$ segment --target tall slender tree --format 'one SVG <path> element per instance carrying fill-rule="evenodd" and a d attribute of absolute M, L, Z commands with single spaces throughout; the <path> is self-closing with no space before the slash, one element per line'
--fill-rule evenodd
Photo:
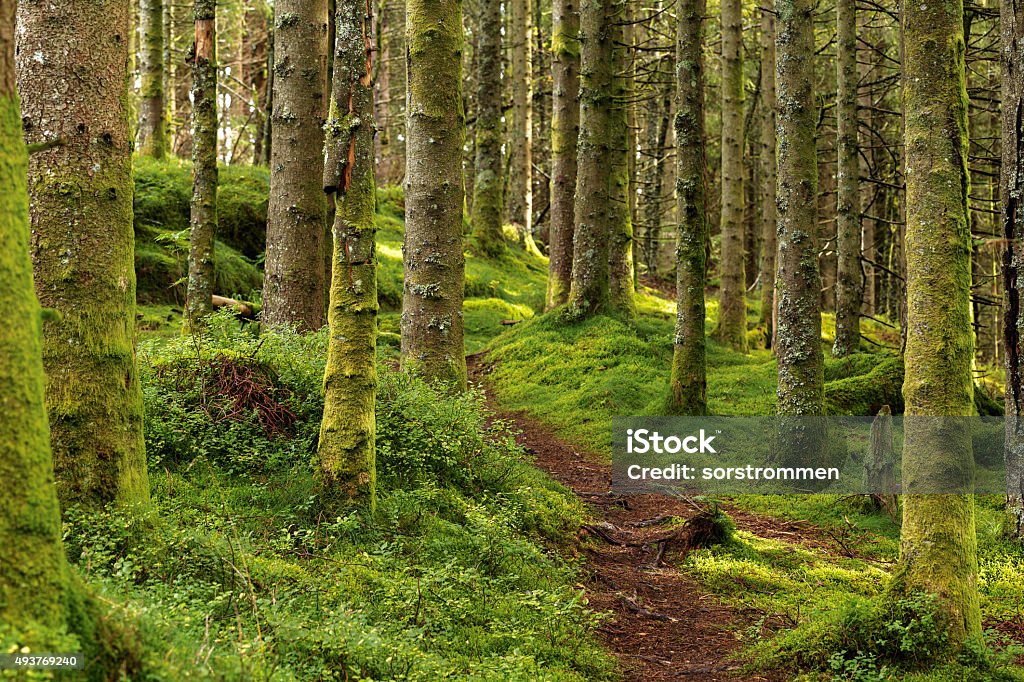
<path fill-rule="evenodd" d="M 635 108 L 634 78 L 632 63 L 632 37 L 627 38 L 625 29 L 631 21 L 630 0 L 614 0 L 608 22 L 615 74 L 612 82 L 610 160 L 608 168 L 609 216 L 610 241 L 609 248 L 609 297 L 612 309 L 631 317 L 635 312 L 634 294 L 633 217 L 635 210 L 635 194 L 634 190 L 636 135 L 631 113 Z"/>
<path fill-rule="evenodd" d="M 859 159 L 857 86 L 858 82 L 856 0 L 837 0 L 836 10 L 837 22 L 837 155 L 838 174 L 837 217 L 837 274 L 835 288 L 836 308 L 835 337 L 832 354 L 842 357 L 857 351 L 860 343 L 860 318 L 863 294 L 863 277 L 861 266 L 860 164 Z"/>
<path fill-rule="evenodd" d="M 580 126 L 579 130 L 573 261 L 568 314 L 575 319 L 607 310 L 609 304 L 611 222 L 614 217 L 612 191 L 609 181 L 613 146 L 616 67 L 613 42 L 616 1 L 612 0 L 587 0 L 580 5 L 581 72 L 580 85 Z"/>
<path fill-rule="evenodd" d="M 216 55 L 216 0 L 194 0 L 194 40 L 190 57 L 192 64 L 192 133 L 193 189 L 191 202 L 189 270 L 186 305 L 186 328 L 192 328 L 202 324 L 202 319 L 212 312 L 212 298 L 215 279 L 215 265 L 214 242 L 217 230 L 218 158 L 217 70 Z"/>
<path fill-rule="evenodd" d="M 348 499 L 365 496 L 373 497 L 375 482 L 376 317 L 378 308 L 376 283 L 374 142 L 372 9 L 370 1 L 345 0 L 337 3 L 337 32 L 332 100 L 326 129 L 327 149 L 323 188 L 337 197 L 334 225 L 332 279 L 329 320 L 331 330 L 324 384 L 325 400 L 318 450 L 321 480 L 326 488 Z"/>
<path fill-rule="evenodd" d="M 32 249 L 37 293 L 43 306 L 57 311 L 44 324 L 43 357 L 48 380 L 46 392 L 58 493 L 64 506 L 144 502 L 149 497 L 142 418 L 142 398 L 135 357 L 135 292 L 133 206 L 128 100 L 128 38 L 130 30 L 130 0 L 100 0 L 82 3 L 24 2 L 18 9 L 17 71 L 26 141 L 43 149 L 32 155 L 27 176 L 32 208 Z"/>
<path fill-rule="evenodd" d="M 703 45 L 705 0 L 680 0 L 677 33 L 676 84 L 676 115 L 675 122 L 677 171 L 676 194 L 679 223 L 676 246 L 676 285 L 677 307 L 671 380 L 670 413 L 702 415 L 707 413 L 706 393 L 705 288 L 705 252 L 707 237 L 705 170 Z"/>
<path fill-rule="evenodd" d="M 1024 331 L 1024 312 L 1020 295 L 1024 287 L 1024 147 L 1021 122 L 1024 117 L 1024 6 L 1010 2 L 1000 4 L 1001 57 L 1002 147 L 1001 184 L 1000 188 L 1003 234 L 1005 245 L 1003 256 L 1004 318 L 1003 325 L 1004 339 L 1006 438 L 1005 460 L 1007 475 L 1007 534 L 1017 538 L 1024 538 L 1024 415 L 1024 363 L 1022 359 Z"/>
<path fill-rule="evenodd" d="M 777 212 L 776 208 L 777 174 L 776 139 L 776 115 L 777 103 L 776 92 L 775 43 L 776 39 L 774 1 L 768 7 L 762 7 L 760 40 L 761 48 L 761 90 L 762 104 L 760 136 L 761 140 L 761 234 L 762 242 L 759 274 L 761 285 L 760 319 L 766 330 L 766 345 L 774 348 L 775 316 L 775 282 L 777 247 Z"/>
<path fill-rule="evenodd" d="M 462 154 L 465 135 L 465 116 L 462 99 L 462 61 L 463 37 L 461 0 L 409 0 L 407 4 L 407 115 L 406 228 L 404 246 L 404 284 L 401 341 L 402 366 L 459 391 L 467 387 L 462 303 L 465 262 L 463 253 L 462 222 L 464 200 Z"/>
<path fill-rule="evenodd" d="M 532 46 L 533 0 L 508 0 L 505 5 L 510 13 L 510 22 L 508 35 L 511 54 L 510 75 L 512 104 L 510 125 L 508 133 L 509 163 L 508 194 L 507 199 L 508 221 L 524 230 L 526 234 L 532 234 L 533 194 L 532 190 L 533 100 Z"/>
<path fill-rule="evenodd" d="M 324 246 L 327 206 L 321 184 L 324 161 L 324 139 L 323 124 L 326 112 L 327 0 L 274 0 L 274 90 L 271 133 L 271 180 L 267 220 L 266 260 L 262 320 L 269 325 L 295 325 L 302 331 L 316 331 L 324 324 L 325 261 Z"/>
<path fill-rule="evenodd" d="M 165 98 L 164 23 L 164 0 L 139 0 L 139 28 L 140 48 L 139 53 L 140 97 L 137 148 L 140 154 L 160 159 L 168 154 L 168 129 L 166 117 L 167 109 Z"/>
<path fill-rule="evenodd" d="M 959 0 L 936 3 L 908 3 L 903 7 L 902 30 L 904 45 L 903 73 L 906 162 L 906 246 L 908 315 L 903 392 L 905 401 L 903 472 L 904 489 L 937 490 L 931 486 L 970 482 L 974 474 L 970 430 L 963 418 L 973 413 L 973 336 L 970 305 L 971 275 L 971 237 L 968 218 L 969 175 L 963 3 Z M 892 588 L 904 592 L 924 591 L 937 595 L 948 627 L 949 643 L 955 649 L 969 638 L 981 638 L 974 501 L 972 495 L 905 494 L 900 557 Z"/>
<path fill-rule="evenodd" d="M 722 110 L 721 183 L 722 190 L 721 213 L 721 243 L 719 320 L 715 335 L 718 340 L 741 352 L 747 352 L 745 300 L 744 235 L 744 215 L 745 205 L 743 184 L 744 96 L 742 25 L 742 0 L 721 0 L 722 46 L 721 50 L 722 68 L 721 106 Z"/>
<path fill-rule="evenodd" d="M 552 109 L 551 156 L 552 174 L 550 208 L 550 228 L 548 248 L 549 266 L 547 305 L 549 309 L 567 302 L 572 277 L 573 239 L 575 224 L 575 197 L 577 174 L 577 146 L 579 134 L 580 110 L 579 96 L 580 80 L 579 3 L 575 0 L 553 0 L 552 17 Z"/>
<path fill-rule="evenodd" d="M 778 216 L 777 299 L 778 410 L 781 415 L 823 415 L 824 386 L 819 299 L 820 283 L 818 264 L 816 203 L 818 175 L 815 137 L 816 111 L 814 92 L 814 0 L 776 0 L 777 22 L 778 162 L 777 210 Z"/>
<path fill-rule="evenodd" d="M 4 556 L 0 563 L 0 620 L 18 631 L 38 625 L 58 629 L 66 624 L 69 578 L 63 547 L 60 510 L 55 488 L 48 422 L 44 401 L 45 380 L 42 359 L 41 308 L 34 292 L 30 248 L 29 199 L 26 185 L 28 156 L 22 133 L 22 118 L 15 83 L 15 2 L 0 2 L 0 184 L 4 189 L 0 194 L 0 304 L 5 312 L 6 323 L 0 327 L 0 395 L 4 404 L 0 412 L 0 477 L 10 482 L 0 500 L 0 538 Z"/>
<path fill-rule="evenodd" d="M 472 226 L 475 246 L 483 255 L 492 256 L 500 254 L 504 248 L 504 238 L 502 228 L 504 197 L 504 181 L 502 143 L 504 129 L 502 109 L 502 90 L 495 81 L 500 78 L 502 67 L 502 27 L 500 2 L 479 2 L 478 7 L 478 39 L 476 59 L 477 113 L 475 129 L 475 180 L 473 189 Z"/>

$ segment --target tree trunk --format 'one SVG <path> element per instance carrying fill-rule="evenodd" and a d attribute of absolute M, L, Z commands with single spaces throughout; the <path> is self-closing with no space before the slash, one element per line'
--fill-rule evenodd
<path fill-rule="evenodd" d="M 629 0 L 614 0 L 608 20 L 615 75 L 612 82 L 610 160 L 606 172 L 610 172 L 609 183 L 609 218 L 610 232 L 609 255 L 609 298 L 612 309 L 630 317 L 635 314 L 635 291 L 633 249 L 633 217 L 635 210 L 635 194 L 633 190 L 635 171 L 635 154 L 636 144 L 635 125 L 631 124 L 635 79 L 632 73 L 632 37 L 628 38 L 623 27 L 630 21 Z"/>
<path fill-rule="evenodd" d="M 645 170 L 643 185 L 643 256 L 647 273 L 650 277 L 657 278 L 660 235 L 662 226 L 664 170 L 669 125 L 671 117 L 671 97 L 669 87 L 658 84 L 647 112 L 647 120 L 645 124 L 647 149 L 649 156 Z"/>
<path fill-rule="evenodd" d="M 740 352 L 747 353 L 745 301 L 744 242 L 743 141 L 744 113 L 744 87 L 742 47 L 742 0 L 722 0 L 721 7 L 722 43 L 722 90 L 721 205 L 721 243 L 719 320 L 715 335 L 719 341 Z"/>
<path fill-rule="evenodd" d="M 501 2 L 480 2 L 479 7 L 478 43 L 476 56 L 477 70 L 477 113 L 475 129 L 476 147 L 474 195 L 471 219 L 475 246 L 481 254 L 493 257 L 503 252 L 505 246 L 502 225 L 504 198 L 502 144 L 504 128 L 502 110 L 502 88 L 495 82 L 501 72 L 502 47 L 501 42 Z"/>
<path fill-rule="evenodd" d="M 167 155 L 167 136 L 166 111 L 164 92 L 164 30 L 163 23 L 164 17 L 163 0 L 140 0 L 139 19 L 140 48 L 139 52 L 140 92 L 140 102 L 137 141 L 137 149 L 141 155 L 161 159 Z"/>
<path fill-rule="evenodd" d="M 43 306 L 59 313 L 44 323 L 43 359 L 48 379 L 46 393 L 58 494 L 64 507 L 74 504 L 97 507 L 113 502 L 131 504 L 149 500 L 143 428 L 143 407 L 135 355 L 135 292 L 133 206 L 128 100 L 128 45 L 130 6 L 129 0 L 100 0 L 84 3 L 25 2 L 20 5 L 17 67 L 26 142 L 49 147 L 32 155 L 27 176 L 32 205 L 32 248 L 37 292 Z"/>
<path fill-rule="evenodd" d="M 837 0 L 837 123 L 838 127 L 837 140 L 838 191 L 837 198 L 837 274 L 835 291 L 836 305 L 836 325 L 833 356 L 842 357 L 858 351 L 860 343 L 860 330 L 859 326 L 863 294 L 863 275 L 860 261 L 862 236 L 861 231 L 858 132 L 857 86 L 858 82 L 856 0 Z"/>
<path fill-rule="evenodd" d="M 533 104 L 532 69 L 532 0 L 510 0 L 506 5 L 511 14 L 509 39 L 511 54 L 512 109 L 507 141 L 509 152 L 509 177 L 507 203 L 508 221 L 523 230 L 525 234 L 532 234 L 532 108 Z"/>
<path fill-rule="evenodd" d="M 609 305 L 611 221 L 614 217 L 609 171 L 613 156 L 614 82 L 617 74 L 612 43 L 616 31 L 613 27 L 615 0 L 585 0 L 580 7 L 581 74 L 580 83 L 580 126 L 579 130 L 573 261 L 568 314 L 571 319 L 603 312 Z"/>
<path fill-rule="evenodd" d="M 69 579 L 63 547 L 60 509 L 55 489 L 48 423 L 44 401 L 45 383 L 39 322 L 42 312 L 33 289 L 33 276 L 30 256 L 29 198 L 26 184 L 28 157 L 22 131 L 22 118 L 15 86 L 15 2 L 0 3 L 0 185 L 5 189 L 0 194 L 0 305 L 6 313 L 5 325 L 0 326 L 0 394 L 5 404 L 0 412 L 0 475 L 8 484 L 0 501 L 0 541 L 3 545 L 4 560 L 0 562 L 0 621 L 13 627 L 16 634 L 39 625 L 59 630 L 66 624 Z"/>
<path fill-rule="evenodd" d="M 466 389 L 466 368 L 463 335 L 463 302 L 464 262 L 462 228 L 464 198 L 462 164 L 465 124 L 462 94 L 462 65 L 463 37 L 461 0 L 409 0 L 407 7 L 408 111 L 407 117 L 406 226 L 404 249 L 404 283 L 401 349 L 403 367 L 459 391 Z"/>
<path fill-rule="evenodd" d="M 972 481 L 973 471 L 970 431 L 963 417 L 973 414 L 973 384 L 971 376 L 973 345 L 970 310 L 970 265 L 971 237 L 968 224 L 967 114 L 962 3 L 958 0 L 935 3 L 908 3 L 903 7 L 905 136 L 907 177 L 906 188 L 907 337 L 905 355 L 905 433 L 903 463 L 904 490 Z M 904 593 L 924 591 L 937 595 L 948 624 L 949 644 L 955 651 L 969 638 L 982 638 L 977 588 L 978 572 L 973 495 L 907 494 L 904 499 L 900 562 L 894 577 L 893 590 Z M 936 416 L 954 417 L 942 420 L 920 418 Z"/>
<path fill-rule="evenodd" d="M 180 58 L 173 61 L 172 90 L 174 113 L 172 121 L 173 132 L 172 139 L 173 143 L 172 150 L 175 156 L 186 159 L 191 158 L 193 145 L 191 125 L 192 107 L 190 98 L 192 81 L 191 68 L 191 58 Z M 168 1 L 172 23 L 171 32 L 173 36 L 183 35 L 186 31 L 190 35 L 194 35 L 194 14 L 189 2 L 172 2 Z"/>
<path fill-rule="evenodd" d="M 1002 106 L 1002 136 L 1001 199 L 1003 234 L 1005 249 L 1003 253 L 1004 316 L 1003 329 L 1004 334 L 1006 383 L 1005 390 L 1006 436 L 1005 462 L 1007 473 L 1007 489 L 1008 535 L 1024 540 L 1024 423 L 1020 420 L 1024 412 L 1024 364 L 1021 357 L 1024 331 L 1024 312 L 1021 305 L 1021 291 L 1024 287 L 1024 175 L 1024 154 L 1021 127 L 1024 116 L 1024 8 L 1005 1 L 1001 4 Z"/>
<path fill-rule="evenodd" d="M 777 243 L 776 239 L 777 223 L 776 196 L 777 169 L 776 146 L 776 116 L 777 102 L 776 98 L 775 19 L 774 9 L 770 6 L 761 10 L 761 82 L 762 112 L 760 133 L 762 148 L 762 168 L 761 227 L 762 245 L 760 265 L 761 298 L 760 319 L 765 328 L 765 339 L 769 348 L 774 348 L 774 322 Z"/>
<path fill-rule="evenodd" d="M 553 98 L 552 137 L 551 141 L 552 169 L 549 252 L 549 273 L 546 306 L 550 309 L 567 302 L 572 279 L 573 257 L 573 241 L 575 226 L 575 196 L 577 177 L 577 148 L 580 118 L 580 43 L 579 39 L 580 21 L 578 0 L 553 0 L 552 55 Z"/>
<path fill-rule="evenodd" d="M 778 410 L 781 415 L 821 415 L 823 410 L 823 357 L 821 347 L 821 319 L 820 315 L 816 209 L 818 176 L 815 140 L 816 108 L 814 93 L 814 67 L 813 0 L 777 0 L 777 63 L 779 156 L 778 162 L 777 210 L 778 214 L 777 299 Z"/>
<path fill-rule="evenodd" d="M 377 302 L 375 236 L 374 122 L 373 113 L 373 55 L 371 2 L 339 1 L 336 15 L 338 26 L 332 101 L 327 126 L 327 158 L 324 170 L 324 190 L 337 196 L 334 226 L 334 259 L 329 318 L 331 332 L 324 383 L 325 401 L 318 450 L 320 478 L 325 488 L 347 500 L 367 496 L 372 500 L 375 486 L 375 416 L 376 372 L 375 359 Z"/>
<path fill-rule="evenodd" d="M 324 142 L 323 123 L 325 112 L 327 16 L 327 0 L 275 0 L 274 106 L 272 113 L 271 175 L 268 212 L 263 321 L 270 326 L 293 325 L 303 332 L 319 330 L 324 324 L 324 240 L 327 206 L 320 181 L 324 172 Z"/>
<path fill-rule="evenodd" d="M 191 222 L 189 266 L 186 306 L 186 327 L 202 324 L 202 319 L 211 313 L 215 270 L 214 243 L 217 227 L 217 202 L 218 180 L 217 157 L 218 131 L 216 41 L 216 0 L 195 0 L 194 9 L 195 31 L 192 60 L 193 191 L 191 201 Z"/>
<path fill-rule="evenodd" d="M 679 22 L 677 32 L 676 112 L 675 127 L 677 154 L 677 211 L 679 224 L 676 247 L 676 268 L 677 312 L 671 380 L 670 414 L 706 415 L 705 304 L 704 295 L 707 233 L 705 171 L 703 43 L 705 0 L 682 0 L 679 9 Z"/>

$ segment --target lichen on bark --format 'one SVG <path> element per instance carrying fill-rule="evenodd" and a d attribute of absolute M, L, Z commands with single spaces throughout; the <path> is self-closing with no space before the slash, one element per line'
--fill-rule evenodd
<path fill-rule="evenodd" d="M 509 154 L 508 194 L 506 203 L 508 221 L 522 230 L 524 234 L 532 235 L 533 203 L 532 187 L 533 105 L 533 53 L 533 2 L 539 0 L 505 0 L 505 9 L 510 15 L 508 39 L 511 56 L 509 67 L 512 95 L 510 122 L 507 139 Z"/>
<path fill-rule="evenodd" d="M 168 130 L 164 83 L 164 0 L 139 0 L 139 69 L 140 87 L 139 122 L 137 136 L 137 148 L 140 155 L 161 159 L 168 154 Z"/>
<path fill-rule="evenodd" d="M 99 0 L 86 3 L 24 3 L 20 5 L 17 66 L 26 142 L 47 147 L 31 156 L 27 182 L 31 198 L 32 248 L 36 290 L 43 307 L 55 310 L 44 323 L 43 358 L 47 376 L 46 396 L 58 495 L 65 506 L 76 504 L 98 507 L 108 503 L 135 504 L 149 499 L 142 417 L 143 407 L 135 354 L 135 289 L 132 174 L 128 98 L 128 37 L 130 29 L 128 0 Z"/>
<path fill-rule="evenodd" d="M 268 325 L 292 325 L 303 332 L 319 330 L 324 324 L 326 202 L 321 184 L 324 166 L 324 122 L 326 111 L 327 0 L 275 0 L 273 107 L 272 111 L 270 168 L 271 176 L 267 220 L 266 259 L 262 321 Z"/>
<path fill-rule="evenodd" d="M 478 252 L 489 257 L 499 256 L 505 249 L 502 221 L 504 210 L 504 173 L 502 147 L 504 127 L 502 111 L 502 89 L 496 81 L 501 72 L 502 56 L 501 37 L 502 33 L 501 4 L 497 2 L 480 2 L 478 8 L 477 82 L 477 113 L 475 129 L 475 175 L 471 221 L 474 245 Z"/>
<path fill-rule="evenodd" d="M 217 229 L 217 197 L 218 187 L 217 148 L 218 141 L 216 29 L 216 0 L 195 0 L 194 7 L 195 39 L 190 57 L 192 64 L 192 131 L 193 191 L 191 201 L 189 269 L 187 288 L 185 326 L 186 330 L 201 326 L 203 319 L 213 311 L 212 301 L 215 268 L 214 253 L 214 242 Z"/>
<path fill-rule="evenodd" d="M 971 290 L 971 238 L 968 220 L 969 175 L 963 8 L 961 0 L 943 0 L 926 3 L 906 3 L 902 20 L 904 46 L 903 101 L 905 114 L 906 190 L 907 336 L 905 354 L 905 433 L 902 472 L 904 490 L 958 481 L 969 485 L 973 477 L 971 438 L 964 417 L 973 414 Z M 890 589 L 900 594 L 922 591 L 937 595 L 949 637 L 950 648 L 955 651 L 968 639 L 981 639 L 981 622 L 977 588 L 978 572 L 973 496 L 967 495 L 906 494 L 904 500 L 900 561 Z"/>
<path fill-rule="evenodd" d="M 333 234 L 333 261 L 329 313 L 330 337 L 324 381 L 325 401 L 318 448 L 320 482 L 330 493 L 346 500 L 368 497 L 372 504 L 375 488 L 375 419 L 376 371 L 375 361 L 377 301 L 375 239 L 376 192 L 374 166 L 373 64 L 372 15 L 370 0 L 337 3 L 337 30 L 332 100 L 326 131 L 327 159 L 324 170 L 323 188 L 337 197 Z"/>
<path fill-rule="evenodd" d="M 705 0 L 681 0 L 677 32 L 676 107 L 675 129 L 677 145 L 677 168 L 676 193 L 679 222 L 676 246 L 676 282 L 677 312 L 675 328 L 669 413 L 676 414 L 702 415 L 707 413 L 706 391 L 705 286 L 705 252 L 707 237 L 705 168 L 704 109 L 703 23 L 706 7 Z"/>
<path fill-rule="evenodd" d="M 467 387 L 462 303 L 465 262 L 463 250 L 464 186 L 462 168 L 462 153 L 465 134 L 465 115 L 462 98 L 462 68 L 463 36 L 461 0 L 409 0 L 407 7 L 407 116 L 406 229 L 403 247 L 404 289 L 401 328 L 401 366 L 459 392 Z"/>
<path fill-rule="evenodd" d="M 765 328 L 766 344 L 774 348 L 775 316 L 775 290 L 777 239 L 776 235 L 777 225 L 776 194 L 777 189 L 776 120 L 777 99 L 776 95 L 775 42 L 776 38 L 774 5 L 773 1 L 770 7 L 761 7 L 761 87 L 762 107 L 760 135 L 761 139 L 761 167 L 762 183 L 761 206 L 761 232 L 762 242 L 759 274 L 761 289 L 760 319 Z"/>
<path fill-rule="evenodd" d="M 615 312 L 630 318 L 635 314 L 635 297 L 632 217 L 635 198 L 632 188 L 635 140 L 630 121 L 630 110 L 633 106 L 635 79 L 632 73 L 631 41 L 626 40 L 624 28 L 631 20 L 628 0 L 614 0 L 608 20 L 615 74 L 612 82 L 610 160 L 608 168 L 609 224 L 610 233 L 609 248 L 609 303 Z"/>

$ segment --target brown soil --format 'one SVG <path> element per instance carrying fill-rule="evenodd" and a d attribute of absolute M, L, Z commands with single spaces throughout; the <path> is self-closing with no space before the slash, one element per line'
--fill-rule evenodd
<path fill-rule="evenodd" d="M 674 541 L 679 520 L 690 520 L 703 510 L 687 499 L 649 494 L 624 496 L 610 493 L 611 467 L 557 437 L 550 428 L 523 414 L 503 411 L 491 402 L 496 417 L 514 422 L 519 430 L 517 438 L 543 470 L 575 492 L 591 508 L 597 520 L 580 530 L 587 571 L 586 590 L 591 608 L 610 615 L 598 631 L 608 647 L 619 659 L 627 681 L 660 682 L 668 680 L 717 681 L 786 679 L 780 676 L 753 675 L 742 671 L 734 657 L 741 645 L 740 632 L 754 623 L 762 614 L 727 607 L 679 569 L 688 543 Z M 732 509 L 728 510 L 738 527 L 769 537 L 799 542 L 807 529 L 797 524 L 779 524 Z M 470 371 L 479 382 L 487 371 L 477 357 L 470 357 Z M 806 541 L 815 545 L 819 540 L 809 536 Z"/>

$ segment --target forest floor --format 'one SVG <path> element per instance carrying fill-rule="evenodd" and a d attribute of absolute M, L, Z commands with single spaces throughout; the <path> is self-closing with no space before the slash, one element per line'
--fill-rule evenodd
<path fill-rule="evenodd" d="M 469 358 L 471 378 L 482 387 L 495 418 L 514 423 L 517 440 L 537 466 L 570 489 L 590 508 L 594 521 L 581 529 L 585 564 L 586 591 L 591 609 L 610 615 L 598 630 L 605 644 L 619 660 L 627 681 L 648 682 L 683 680 L 710 682 L 741 679 L 761 681 L 786 679 L 782 676 L 745 673 L 737 656 L 743 644 L 737 632 L 753 625 L 761 614 L 752 610 L 729 607 L 677 568 L 682 562 L 684 549 L 673 548 L 673 543 L 663 542 L 666 522 L 686 521 L 702 511 L 702 507 L 687 498 L 658 495 L 616 495 L 611 490 L 611 465 L 557 436 L 552 428 L 522 412 L 503 411 L 495 402 L 485 380 L 488 367 L 479 354 Z M 777 522 L 735 509 L 728 510 L 737 527 L 767 537 L 785 536 L 786 541 L 819 545 L 821 541 L 809 527 Z"/>

